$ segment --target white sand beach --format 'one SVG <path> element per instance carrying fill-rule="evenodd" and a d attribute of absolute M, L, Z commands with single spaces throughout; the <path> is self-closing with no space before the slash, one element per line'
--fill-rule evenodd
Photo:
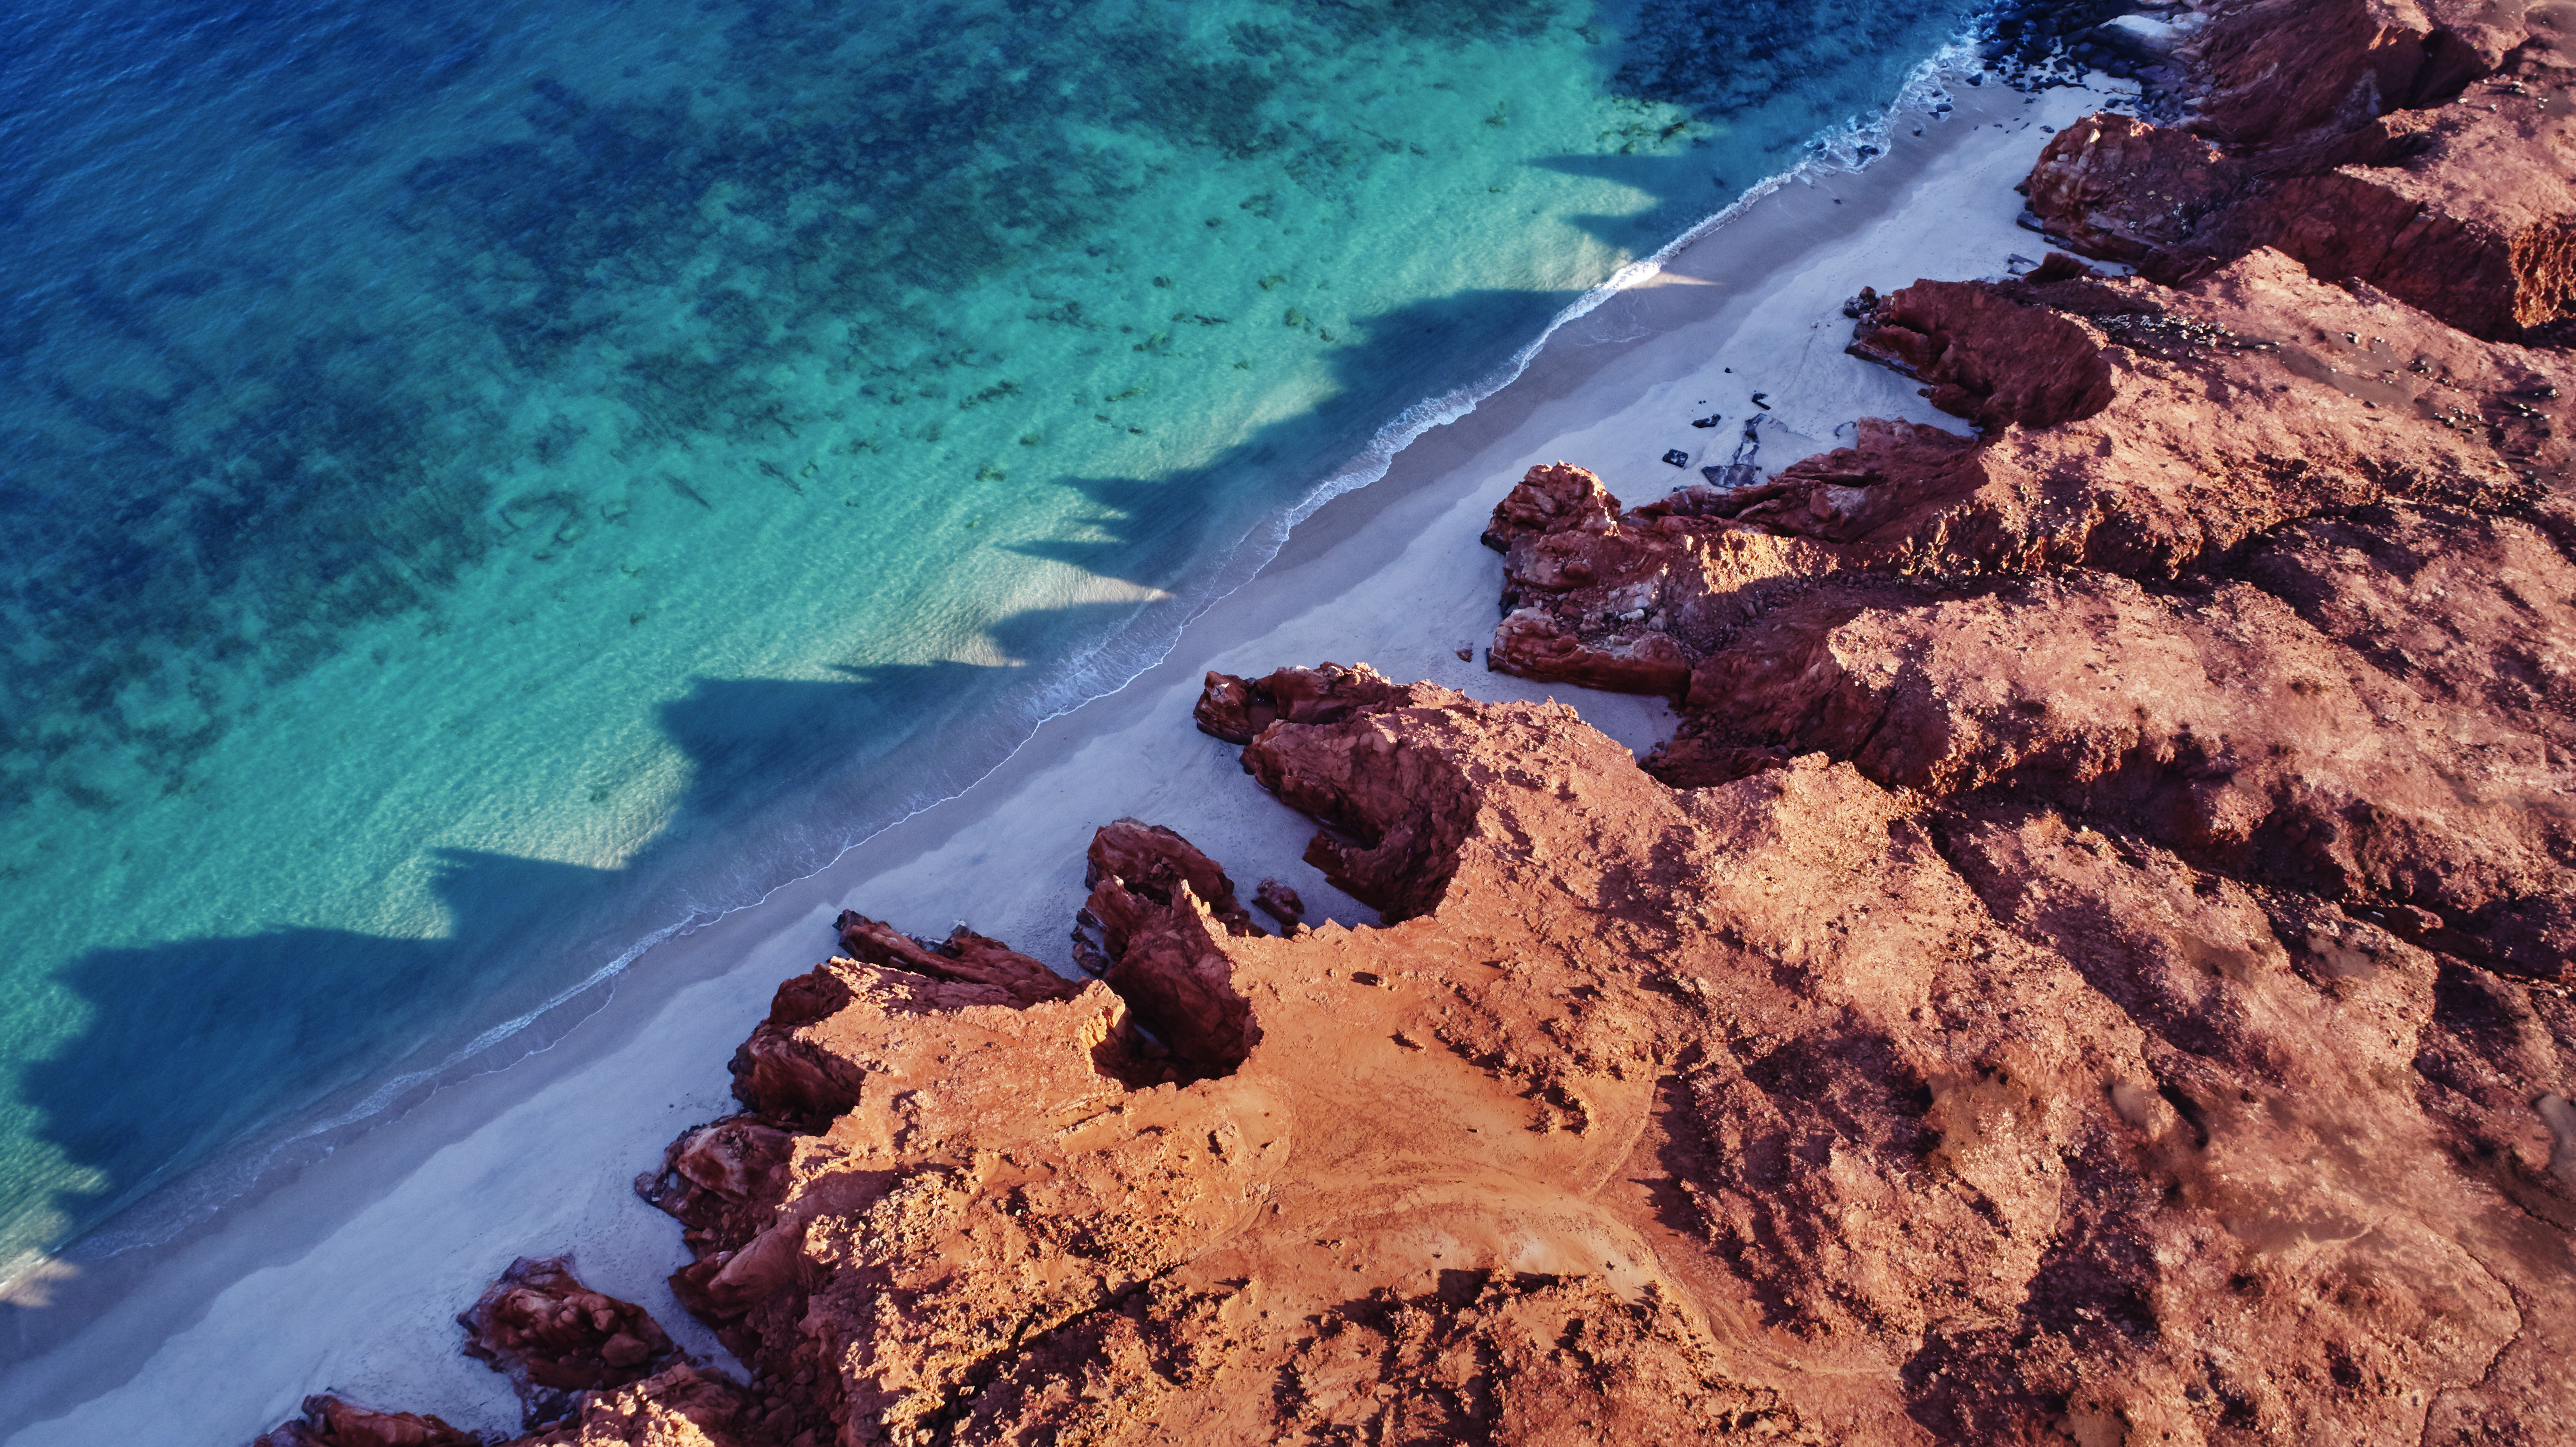
<path fill-rule="evenodd" d="M 1763 416 L 1766 469 L 1833 445 L 1836 429 L 1863 415 L 1938 421 L 1907 380 L 1847 357 L 1843 301 L 1861 287 L 2002 274 L 2045 244 L 2016 225 L 2018 181 L 2055 128 L 2100 107 L 2107 92 L 2066 88 L 2034 96 L 1959 84 L 1949 116 L 1898 117 L 1887 152 L 1862 172 L 1791 180 L 1670 260 L 1664 271 L 1558 330 L 1515 383 L 1399 453 L 1383 481 L 1334 501 L 1300 526 L 1269 568 L 1193 622 L 1164 662 L 1114 694 L 1057 719 L 966 794 L 911 818 L 758 905 L 656 947 L 620 979 L 611 1002 L 547 1051 L 447 1089 L 172 1246 L 56 1280 L 23 1283 L 6 1310 L 35 1351 L 0 1371 L 0 1427 L 16 1447 L 243 1443 L 322 1389 L 487 1430 L 516 1430 L 516 1406 L 502 1377 L 460 1355 L 454 1317 L 515 1255 L 571 1252 L 591 1285 L 643 1303 L 693 1351 L 718 1352 L 662 1282 L 685 1259 L 677 1225 L 634 1196 L 676 1132 L 729 1110 L 727 1062 L 779 983 L 832 951 L 831 919 L 846 906 L 928 935 L 960 922 L 1062 964 L 1091 830 L 1128 814 L 1181 830 L 1248 888 L 1266 875 L 1292 883 L 1316 911 L 1356 925 L 1375 919 L 1299 860 L 1312 825 L 1263 794 L 1188 717 L 1206 669 L 1258 674 L 1285 663 L 1367 661 L 1397 679 L 1429 679 L 1486 699 L 1561 693 L 1484 671 L 1481 653 L 1495 622 L 1500 560 L 1476 542 L 1487 512 L 1528 466 L 1562 459 L 1595 469 L 1631 504 L 1698 477 L 1660 460 L 1669 448 L 1724 462 L 1749 414 Z M 1672 713 L 1658 700 L 1583 693 L 1572 699 L 1587 719 L 1641 753 L 1670 730 Z"/>

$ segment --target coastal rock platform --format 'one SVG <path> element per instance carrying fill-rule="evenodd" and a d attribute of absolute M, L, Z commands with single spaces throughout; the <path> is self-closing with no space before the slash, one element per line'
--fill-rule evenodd
<path fill-rule="evenodd" d="M 1272 723 L 1243 752 L 1255 781 L 1323 822 L 1311 852 L 1343 886 L 1385 903 L 1383 929 L 1237 933 L 1180 873 L 1128 913 L 1117 949 L 1177 961 L 1235 1012 L 1167 1022 L 1161 1043 L 1199 1078 L 1148 1084 L 1129 1003 L 1101 982 L 1065 998 L 948 1004 L 929 975 L 843 956 L 784 986 L 738 1081 L 747 1114 L 685 1135 L 650 1190 L 689 1230 L 685 1296 L 753 1372 L 749 1401 L 696 1427 L 709 1442 L 1324 1441 L 2106 1440 L 2419 1439 L 2428 1420 L 2566 1428 L 2575 1140 L 2516 1092 L 2566 1075 L 2576 1022 L 2565 997 L 2410 940 L 2387 916 L 2199 866 L 2178 850 L 2023 797 L 1925 802 L 1821 751 L 1714 786 L 1674 790 L 1559 704 L 1488 704 L 1416 683 L 1327 724 Z M 548 1443 L 628 1441 L 607 1422 L 698 1376 L 604 1394 Z M 827 1101 L 773 1080 L 840 1082 Z"/>

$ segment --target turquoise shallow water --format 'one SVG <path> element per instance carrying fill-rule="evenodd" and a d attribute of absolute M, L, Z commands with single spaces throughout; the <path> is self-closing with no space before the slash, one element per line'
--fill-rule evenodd
<path fill-rule="evenodd" d="M 575 0 L 460 16 L 441 6 L 276 0 L 93 10 L 29 6 L 0 72 L 0 520 L 0 914 L 16 947 L 0 965 L 0 1261 L 62 1240 L 249 1140 L 398 1102 L 386 1085 L 524 1024 L 662 928 L 739 905 L 991 766 L 1041 718 L 1130 677 L 1205 598 L 1257 563 L 1282 518 L 1409 407 L 1491 378 L 1568 303 L 1800 155 L 1813 136 L 1879 110 L 1965 15 L 1955 0 L 1648 3 L 783 4 Z M 137 1240 L 185 1212 L 165 1198 L 95 1240 Z"/>

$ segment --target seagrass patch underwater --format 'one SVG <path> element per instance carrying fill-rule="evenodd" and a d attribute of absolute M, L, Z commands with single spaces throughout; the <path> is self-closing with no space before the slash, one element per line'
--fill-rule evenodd
<path fill-rule="evenodd" d="M 527 3 L 472 17 L 408 0 L 210 0 L 117 9 L 29 5 L 0 72 L 0 437 L 1 912 L 18 947 L 0 971 L 0 1259 L 63 1240 L 229 1147 L 530 1014 L 661 926 L 740 904 L 989 767 L 1041 717 L 1130 677 L 1245 559 L 1240 550 L 1409 405 L 1490 376 L 1570 301 L 1799 157 L 1810 136 L 1882 108 L 1965 14 L 1953 0 L 1400 3 Z"/>

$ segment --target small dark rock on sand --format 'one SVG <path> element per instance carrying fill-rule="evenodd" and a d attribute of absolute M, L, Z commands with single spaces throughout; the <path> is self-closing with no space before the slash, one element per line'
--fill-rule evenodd
<path fill-rule="evenodd" d="M 1273 878 L 1264 878 L 1256 890 L 1256 905 L 1284 925 L 1291 925 L 1302 919 L 1306 907 L 1294 889 Z"/>

